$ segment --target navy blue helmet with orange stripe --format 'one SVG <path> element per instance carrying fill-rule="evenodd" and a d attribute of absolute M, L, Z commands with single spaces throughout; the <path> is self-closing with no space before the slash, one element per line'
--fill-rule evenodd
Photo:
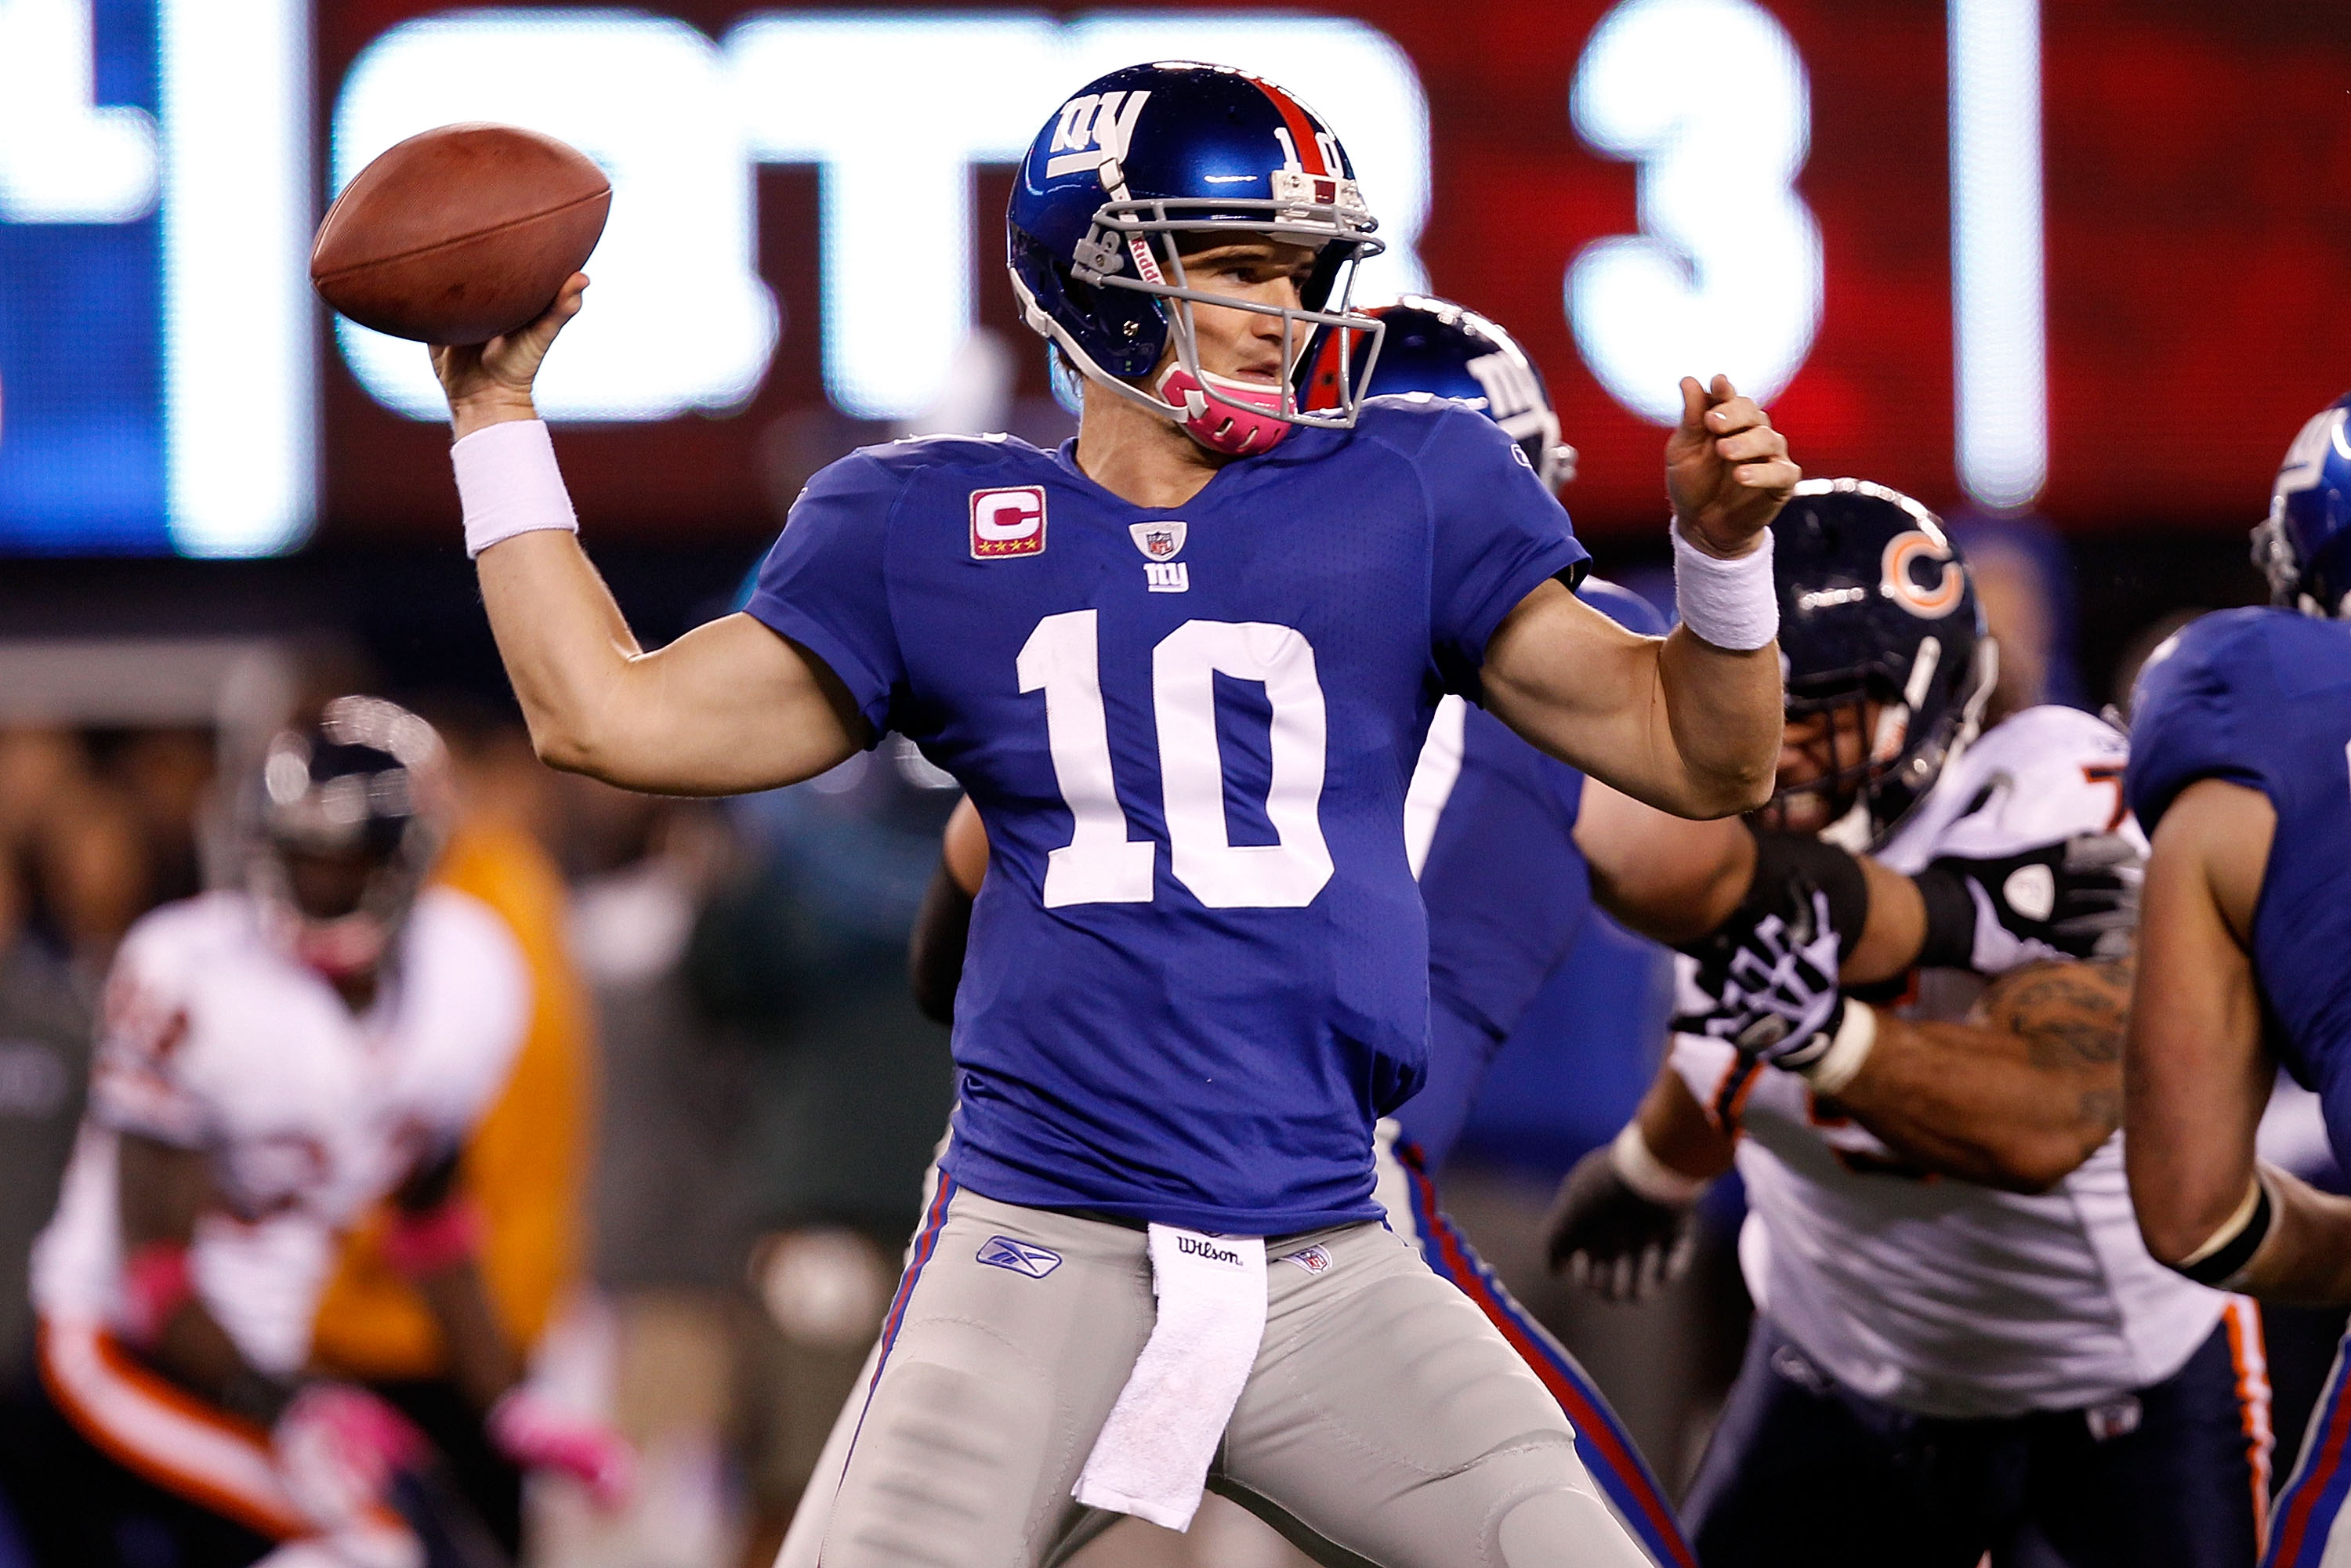
<path fill-rule="evenodd" d="M 1180 423 L 1214 445 L 1201 406 L 1222 404 L 1275 424 L 1246 450 L 1260 450 L 1290 425 L 1351 426 L 1362 394 L 1351 384 L 1325 408 L 1304 408 L 1295 372 L 1318 329 L 1378 340 L 1380 324 L 1346 308 L 1353 263 L 1381 249 L 1343 147 L 1322 119 L 1278 85 L 1229 68 L 1186 61 L 1130 66 L 1092 81 L 1066 101 L 1040 131 L 1020 165 L 1008 211 L 1008 269 L 1028 324 L 1053 343 L 1078 373 Z M 1282 319 L 1290 375 L 1280 389 L 1237 382 L 1202 371 L 1190 314 L 1194 303 L 1233 304 L 1187 284 L 1184 256 L 1228 241 L 1262 235 L 1307 246 L 1317 257 L 1297 307 L 1242 306 Z"/>
<path fill-rule="evenodd" d="M 1884 843 L 1976 735 L 1998 665 L 1966 560 L 1932 510 L 1901 492 L 1864 480 L 1837 478 L 1802 481 L 1771 528 L 1788 722 L 1827 714 L 1829 744 L 1849 736 L 1854 750 L 1834 756 L 1823 778 L 1780 791 L 1761 815 L 1767 825 L 1784 826 L 1792 797 L 1813 792 L 1825 796 L 1832 836 L 1855 852 Z M 1842 709 L 1854 716 L 1841 726 L 1834 721 Z"/>

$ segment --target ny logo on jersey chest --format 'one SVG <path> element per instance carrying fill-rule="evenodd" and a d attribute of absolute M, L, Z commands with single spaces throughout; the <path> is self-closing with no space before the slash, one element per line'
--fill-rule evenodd
<path fill-rule="evenodd" d="M 1187 523 L 1173 519 L 1130 524 L 1130 537 L 1145 559 L 1146 588 L 1151 592 L 1188 592 L 1188 565 L 1175 559 L 1182 551 L 1187 538 Z"/>

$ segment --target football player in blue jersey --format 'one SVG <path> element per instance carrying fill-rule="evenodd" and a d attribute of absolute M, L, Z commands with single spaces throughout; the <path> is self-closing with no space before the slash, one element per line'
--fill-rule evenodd
<path fill-rule="evenodd" d="M 1573 596 L 1585 555 L 1521 452 L 1489 419 L 1454 404 L 1343 395 L 1335 408 L 1307 409 L 1295 371 L 1313 330 L 1378 334 L 1340 285 L 1377 236 L 1337 136 L 1280 88 L 1223 67 L 1164 63 L 1112 72 L 1070 99 L 1040 131 L 1014 180 L 1008 260 L 1028 321 L 1084 380 L 1080 435 L 1055 454 L 1007 439 L 914 441 L 853 454 L 810 481 L 743 612 L 643 653 L 588 562 L 528 386 L 586 285 L 576 277 L 540 322 L 486 345 L 435 350 L 458 439 L 453 455 L 486 608 L 541 757 L 632 789 L 692 794 L 760 789 L 813 777 L 895 728 L 962 782 L 987 827 L 992 867 L 976 905 L 954 1039 L 960 1099 L 935 1195 L 894 1301 L 822 1552 L 828 1564 L 1054 1561 L 1122 1511 L 1181 1527 L 1213 1483 L 1329 1563 L 1635 1563 L 1641 1560 L 1575 1457 L 1569 1423 L 1489 1322 L 1383 1228 L 1373 1193 L 1372 1124 L 1417 1087 L 1426 1057 L 1427 951 L 1401 828 L 1409 772 L 1438 698 L 1469 695 L 1543 749 L 1656 808 L 1701 818 L 1746 810 L 1768 793 L 1781 698 L 1766 527 L 1799 477 L 1782 439 L 1726 379 L 1687 382 L 1667 465 L 1683 626 L 1663 640 L 1632 634 Z"/>
<path fill-rule="evenodd" d="M 2289 448 L 2254 545 L 2278 608 L 2220 612 L 2193 622 L 2147 664 L 2134 697 L 2127 798 L 2151 839 L 2126 1065 L 2127 1176 L 2141 1229 L 2153 1254 L 2195 1280 L 2282 1302 L 2351 1302 L 2351 1204 L 2255 1158 L 2254 1135 L 2279 1067 L 2318 1094 L 2337 1160 L 2351 1157 L 2351 396 L 2314 415 Z M 2289 1568 L 2344 1561 L 2351 1550 L 2343 1503 L 2351 1485 L 2351 1396 L 2346 1396 L 2346 1354 L 2339 1353 L 2276 1511 L 2265 1563 Z"/>
<path fill-rule="evenodd" d="M 1592 909 L 1588 876 L 1573 836 L 1584 779 L 1577 770 L 1536 750 L 1485 711 L 1453 695 L 1439 704 L 1405 800 L 1406 856 L 1419 882 L 1429 929 L 1430 1040 L 1424 1087 L 1379 1128 L 1377 1195 L 1392 1229 L 1417 1246 L 1430 1268 L 1466 1291 L 1552 1391 L 1575 1430 L 1577 1450 L 1612 1507 L 1659 1568 L 1696 1568 L 1666 1493 L 1601 1391 L 1569 1352 L 1507 1291 L 1439 1206 L 1432 1177 L 1458 1137 L 1485 1071 L 1546 979 L 1574 946 Z M 1447 396 L 1481 410 L 1515 440 L 1548 488 L 1572 478 L 1574 462 L 1536 364 L 1499 324 L 1448 300 L 1409 296 L 1367 312 L 1384 328 L 1376 366 L 1360 343 L 1352 368 L 1368 395 Z M 985 831 L 967 800 L 952 817 L 909 955 L 915 998 L 932 1017 L 951 1023 L 973 904 L 988 862 Z M 1590 577 L 1575 591 L 1622 625 L 1646 635 L 1664 632 L 1662 618 L 1635 594 Z M 1310 362 L 1308 405 L 1336 399 L 1342 344 L 1327 339 Z M 796 1517 L 780 1568 L 813 1568 L 822 1503 Z"/>

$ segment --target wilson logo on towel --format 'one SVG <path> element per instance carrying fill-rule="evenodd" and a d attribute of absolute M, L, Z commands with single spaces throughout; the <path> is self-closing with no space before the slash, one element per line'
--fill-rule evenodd
<path fill-rule="evenodd" d="M 1216 1247 L 1208 1240 L 1186 1235 L 1179 1235 L 1176 1239 L 1178 1249 L 1181 1253 L 1200 1258 L 1206 1261 L 1238 1267 L 1241 1262 L 1240 1255 L 1233 1249 Z"/>
<path fill-rule="evenodd" d="M 1052 1250 L 1000 1235 L 989 1237 L 977 1254 L 977 1260 L 983 1264 L 1008 1270 L 1041 1280 L 1051 1272 L 1063 1261 L 1061 1256 Z"/>

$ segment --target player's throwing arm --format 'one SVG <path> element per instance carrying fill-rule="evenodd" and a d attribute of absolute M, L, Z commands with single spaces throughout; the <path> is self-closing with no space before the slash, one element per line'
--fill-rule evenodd
<path fill-rule="evenodd" d="M 525 329 L 476 346 L 435 348 L 434 361 L 451 404 L 457 477 L 466 508 L 467 539 L 499 650 L 539 755 L 553 766 L 590 774 L 626 788 L 675 794 L 726 794 L 795 782 L 829 768 L 858 748 L 862 721 L 826 666 L 748 616 L 733 615 L 700 627 L 657 653 L 643 653 L 576 538 L 576 527 L 546 430 L 531 402 L 531 384 L 554 338 L 579 310 L 589 279 L 574 274 L 550 309 Z"/>

